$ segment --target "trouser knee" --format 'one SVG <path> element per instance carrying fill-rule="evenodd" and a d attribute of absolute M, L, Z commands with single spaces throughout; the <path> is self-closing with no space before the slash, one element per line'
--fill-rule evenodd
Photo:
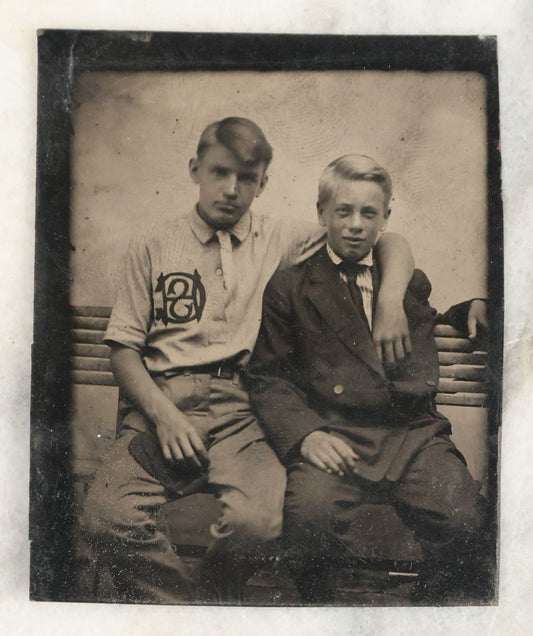
<path fill-rule="evenodd" d="M 487 501 L 480 494 L 480 484 L 471 477 L 463 459 L 452 445 L 443 442 L 434 444 L 421 452 L 414 459 L 402 479 L 395 488 L 394 497 L 398 512 L 419 537 L 430 541 L 445 542 L 459 535 L 474 535 L 482 529 L 486 520 Z"/>
<path fill-rule="evenodd" d="M 444 540 L 456 537 L 469 537 L 478 535 L 485 525 L 486 519 L 486 500 L 480 496 L 464 499 L 457 499 L 441 506 L 437 515 L 432 512 L 424 511 L 420 513 L 422 518 L 422 528 L 426 528 L 427 533 L 429 534 L 428 538 L 439 536 Z"/>
<path fill-rule="evenodd" d="M 219 521 L 211 526 L 211 534 L 216 539 L 228 538 L 235 546 L 240 544 L 245 545 L 267 542 L 276 539 L 281 536 L 282 528 L 282 518 L 280 513 L 279 517 L 261 513 L 254 514 L 250 512 L 245 514 L 228 513 Z"/>
<path fill-rule="evenodd" d="M 96 490 L 88 495 L 83 513 L 80 518 L 80 528 L 89 543 L 95 546 L 105 547 L 111 545 L 128 543 L 140 544 L 152 541 L 158 532 L 158 520 L 155 508 L 151 513 L 136 504 L 132 497 L 122 497 L 112 501 L 98 495 L 98 491 Z"/>
<path fill-rule="evenodd" d="M 309 499 L 300 497 L 296 500 L 287 501 L 284 511 L 284 532 L 290 536 L 304 540 L 314 534 L 326 534 L 331 531 L 332 522 L 335 517 L 333 508 L 329 505 L 324 505 L 319 502 Z"/>
<path fill-rule="evenodd" d="M 323 500 L 319 495 L 316 500 L 311 495 L 287 499 L 284 511 L 284 517 L 283 532 L 287 555 L 295 555 L 298 561 L 300 555 L 305 553 L 334 555 L 345 551 L 339 542 L 349 525 L 343 522 L 332 502 Z"/>
<path fill-rule="evenodd" d="M 342 482 L 338 478 L 305 463 L 299 463 L 290 469 L 284 507 L 284 532 L 294 532 L 307 534 L 306 527 L 312 528 L 314 532 L 328 533 L 333 530 L 337 530 L 337 526 L 344 517 L 348 517 L 358 504 L 359 498 L 359 491 L 351 485 Z"/>
<path fill-rule="evenodd" d="M 222 494 L 220 498 L 222 506 L 221 514 L 217 523 L 211 526 L 211 534 L 217 539 L 226 539 L 237 545 L 246 545 L 271 541 L 280 537 L 282 532 L 283 515 L 281 504 L 265 505 L 261 506 L 259 502 L 251 502 L 237 491 L 230 491 Z"/>
<path fill-rule="evenodd" d="M 486 511 L 483 502 L 464 502 L 463 505 L 455 507 L 452 513 L 448 517 L 446 521 L 448 525 L 448 530 L 451 535 L 464 535 L 469 536 L 478 534 L 482 529 L 485 524 L 486 516 Z"/>

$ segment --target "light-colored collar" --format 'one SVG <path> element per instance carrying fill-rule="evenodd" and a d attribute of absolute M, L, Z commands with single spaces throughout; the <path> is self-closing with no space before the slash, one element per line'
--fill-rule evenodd
<path fill-rule="evenodd" d="M 328 242 L 327 246 L 327 253 L 331 260 L 336 266 L 340 265 L 344 260 L 333 251 Z M 364 257 L 356 263 L 360 265 L 373 266 L 373 250 L 371 249 Z"/>
<path fill-rule="evenodd" d="M 207 224 L 198 213 L 197 206 L 195 206 L 188 216 L 190 225 L 193 232 L 200 242 L 204 244 L 208 243 L 216 235 L 216 229 Z M 239 220 L 235 225 L 228 230 L 230 234 L 236 238 L 239 242 L 243 242 L 249 235 L 251 228 L 251 214 L 249 209 Z"/>

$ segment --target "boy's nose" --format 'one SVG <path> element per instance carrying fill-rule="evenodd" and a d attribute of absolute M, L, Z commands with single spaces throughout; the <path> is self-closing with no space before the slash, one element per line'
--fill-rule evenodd
<path fill-rule="evenodd" d="M 224 194 L 229 197 L 236 197 L 238 193 L 238 182 L 236 176 L 229 176 L 226 180 L 224 186 Z"/>
<path fill-rule="evenodd" d="M 354 212 L 349 218 L 349 223 L 348 223 L 350 231 L 360 231 L 363 229 L 362 218 L 360 213 L 356 212 Z"/>

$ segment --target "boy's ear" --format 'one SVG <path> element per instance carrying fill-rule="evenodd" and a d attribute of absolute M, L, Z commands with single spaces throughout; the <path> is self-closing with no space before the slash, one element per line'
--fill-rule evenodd
<path fill-rule="evenodd" d="M 326 221 L 325 221 L 323 208 L 318 204 L 318 201 L 316 205 L 317 209 L 317 213 L 318 221 L 321 226 L 326 226 Z"/>
<path fill-rule="evenodd" d="M 390 208 L 385 212 L 384 217 L 384 219 L 380 228 L 380 232 L 384 232 L 387 226 L 389 218 L 390 218 L 391 210 L 391 208 Z"/>
<path fill-rule="evenodd" d="M 254 197 L 258 198 L 265 188 L 268 182 L 268 174 L 265 172 L 262 177 L 256 193 Z"/>
<path fill-rule="evenodd" d="M 198 177 L 199 161 L 197 157 L 195 157 L 190 159 L 189 164 L 189 171 L 191 178 L 195 184 L 198 184 Z"/>

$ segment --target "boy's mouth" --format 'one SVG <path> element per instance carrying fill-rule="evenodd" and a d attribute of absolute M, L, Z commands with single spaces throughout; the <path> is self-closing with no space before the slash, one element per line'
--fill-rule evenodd
<path fill-rule="evenodd" d="M 217 210 L 227 213 L 233 213 L 239 210 L 238 206 L 226 203 L 219 202 L 215 202 L 215 206 Z"/>

